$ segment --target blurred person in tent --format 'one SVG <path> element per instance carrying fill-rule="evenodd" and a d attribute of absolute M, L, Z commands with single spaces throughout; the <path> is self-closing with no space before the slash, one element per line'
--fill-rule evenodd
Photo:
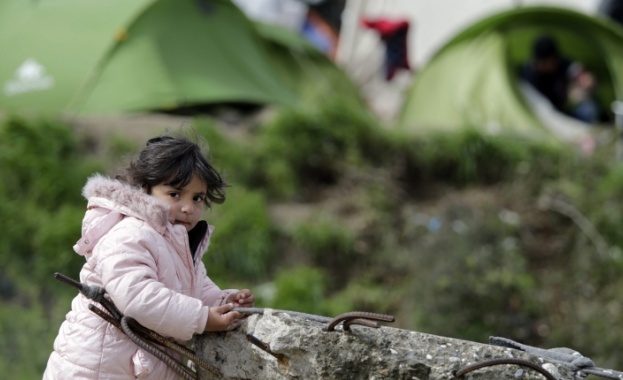
<path fill-rule="evenodd" d="M 594 96 L 596 84 L 595 76 L 580 63 L 572 61 L 560 53 L 557 42 L 550 35 L 541 35 L 533 42 L 531 59 L 523 64 L 520 70 L 520 77 L 532 86 L 548 100 L 555 109 L 574 118 L 589 124 L 596 124 L 600 119 L 600 112 L 598 104 Z"/>

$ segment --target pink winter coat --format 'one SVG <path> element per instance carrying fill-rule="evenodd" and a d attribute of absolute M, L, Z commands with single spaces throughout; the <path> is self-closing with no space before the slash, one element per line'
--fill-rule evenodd
<path fill-rule="evenodd" d="M 183 226 L 168 223 L 168 206 L 137 188 L 96 174 L 89 179 L 82 192 L 88 200 L 87 211 L 83 220 L 82 237 L 73 248 L 77 253 L 84 256 L 86 261 L 80 273 L 80 281 L 87 284 L 104 287 L 109 297 L 124 315 L 136 319 L 140 324 L 165 336 L 187 342 L 194 334 L 203 332 L 208 318 L 208 306 L 221 305 L 233 290 L 222 290 L 208 278 L 201 258 L 209 243 L 210 229 L 203 220 L 197 225 L 205 230 L 199 241 L 194 260 L 190 250 L 189 235 Z M 61 327 L 42 379 L 179 379 L 178 375 L 160 360 L 136 346 L 124 333 L 89 310 L 88 305 L 94 302 L 79 293 L 72 302 L 72 307 Z"/>

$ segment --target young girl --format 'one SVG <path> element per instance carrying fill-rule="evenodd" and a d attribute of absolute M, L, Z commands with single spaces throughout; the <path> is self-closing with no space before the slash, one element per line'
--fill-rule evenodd
<path fill-rule="evenodd" d="M 206 331 L 225 331 L 234 328 L 242 315 L 231 308 L 253 306 L 254 297 L 249 290 L 222 290 L 208 278 L 201 258 L 208 245 L 213 228 L 200 218 L 205 207 L 225 200 L 224 181 L 203 155 L 198 145 L 182 137 L 161 136 L 151 139 L 122 175 L 113 180 L 98 174 L 89 178 L 82 192 L 89 202 L 83 221 L 82 236 L 73 249 L 87 260 L 80 273 L 80 281 L 85 284 L 103 287 L 114 304 L 127 317 L 131 317 L 147 328 L 178 341 L 188 341 L 194 334 Z M 163 362 L 138 347 L 121 331 L 88 309 L 91 300 L 79 293 L 72 302 L 72 307 L 61 327 L 42 379 L 178 379 L 178 375 Z"/>

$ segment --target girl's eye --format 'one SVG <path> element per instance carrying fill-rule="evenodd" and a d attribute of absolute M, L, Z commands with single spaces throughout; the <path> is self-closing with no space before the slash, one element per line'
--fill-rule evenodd
<path fill-rule="evenodd" d="M 176 199 L 180 197 L 180 193 L 178 192 L 172 192 L 168 194 L 171 196 L 171 197 Z"/>
<path fill-rule="evenodd" d="M 204 201 L 205 197 L 203 196 L 195 196 L 194 199 L 195 202 L 202 203 Z"/>

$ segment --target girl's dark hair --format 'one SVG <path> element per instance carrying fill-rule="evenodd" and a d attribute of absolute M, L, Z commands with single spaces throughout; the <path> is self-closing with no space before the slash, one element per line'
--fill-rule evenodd
<path fill-rule="evenodd" d="M 189 140 L 185 137 L 176 137 L 164 135 L 149 139 L 146 145 L 130 163 L 123 173 L 117 176 L 119 180 L 144 189 L 147 193 L 151 193 L 153 187 L 160 184 L 164 184 L 177 188 L 185 187 L 192 179 L 195 174 L 207 185 L 205 204 L 209 207 L 212 202 L 219 204 L 225 201 L 225 189 L 227 185 L 221 176 L 203 154 L 199 145 Z"/>

